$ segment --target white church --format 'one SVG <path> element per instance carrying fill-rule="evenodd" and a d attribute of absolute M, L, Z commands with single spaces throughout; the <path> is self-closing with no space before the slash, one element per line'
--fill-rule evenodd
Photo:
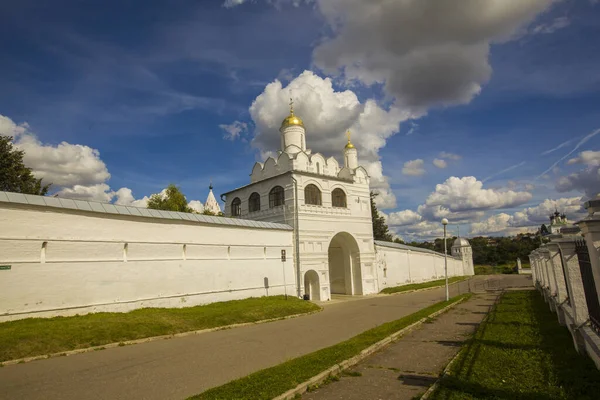
<path fill-rule="evenodd" d="M 225 193 L 225 217 L 155 210 L 87 201 L 0 192 L 0 266 L 0 321 L 104 311 L 127 311 L 143 307 L 182 307 L 257 296 L 291 294 L 317 301 L 329 301 L 334 294 L 365 295 L 377 293 L 387 287 L 444 278 L 444 255 L 433 251 L 389 242 L 375 241 L 373 237 L 368 173 L 358 162 L 358 154 L 349 134 L 347 144 L 340 143 L 344 164 L 307 149 L 307 133 L 302 120 L 290 106 L 290 114 L 280 124 L 281 148 L 276 157 L 254 165 L 249 184 Z M 448 276 L 474 275 L 472 251 L 467 239 L 457 238 L 448 259 Z M 211 186 L 205 208 L 217 214 L 220 210 Z"/>

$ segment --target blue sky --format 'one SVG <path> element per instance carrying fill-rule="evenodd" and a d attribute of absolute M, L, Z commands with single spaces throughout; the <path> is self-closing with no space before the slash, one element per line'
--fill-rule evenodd
<path fill-rule="evenodd" d="M 285 116 L 288 87 L 293 88 L 298 112 L 308 124 L 307 143 L 313 150 L 340 156 L 335 147 L 339 137 L 341 153 L 344 130 L 350 128 L 355 134 L 362 161 L 372 167 L 373 187 L 382 192 L 380 203 L 393 230 L 406 239 L 425 239 L 439 234 L 438 219 L 445 215 L 473 234 L 511 234 L 530 229 L 543 221 L 550 208 L 559 207 L 575 218 L 581 216 L 581 202 L 600 191 L 600 135 L 593 134 L 600 126 L 600 4 L 594 1 L 507 0 L 502 7 L 490 8 L 487 21 L 474 1 L 466 0 L 460 10 L 444 10 L 437 1 L 406 2 L 405 9 L 356 0 L 276 1 L 224 1 L 126 2 L 73 0 L 49 2 L 19 1 L 0 5 L 0 49 L 4 55 L 0 68 L 0 114 L 4 119 L 0 133 L 16 136 L 15 142 L 28 152 L 27 163 L 65 196 L 130 203 L 160 191 L 171 182 L 178 184 L 189 199 L 205 200 L 210 178 L 218 194 L 247 183 L 252 164 L 273 149 L 277 133 L 267 127 Z M 548 172 L 543 172 L 577 146 L 586 135 L 590 138 Z M 340 93 L 352 93 L 352 108 L 342 101 Z M 226 138 L 236 120 L 242 131 Z M 566 142 L 562 148 L 548 154 L 541 154 Z M 369 111 L 368 102 L 377 105 L 376 112 Z M 444 158 L 441 151 L 456 155 Z M 266 96 L 268 86 L 275 97 Z"/>

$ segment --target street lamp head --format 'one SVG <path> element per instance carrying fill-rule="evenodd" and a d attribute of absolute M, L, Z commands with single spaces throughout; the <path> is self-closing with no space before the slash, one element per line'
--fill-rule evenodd
<path fill-rule="evenodd" d="M 444 218 L 443 218 L 441 222 L 444 226 L 448 224 L 448 219 Z"/>

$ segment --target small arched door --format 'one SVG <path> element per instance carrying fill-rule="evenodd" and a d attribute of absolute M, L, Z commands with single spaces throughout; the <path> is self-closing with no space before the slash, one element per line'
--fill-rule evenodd
<path fill-rule="evenodd" d="M 304 293 L 309 295 L 309 299 L 315 301 L 320 301 L 320 291 L 319 276 L 317 272 L 313 270 L 310 270 L 305 273 L 304 278 Z"/>

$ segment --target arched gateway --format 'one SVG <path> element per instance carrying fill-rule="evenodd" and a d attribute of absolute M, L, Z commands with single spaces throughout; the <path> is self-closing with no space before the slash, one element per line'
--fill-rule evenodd
<path fill-rule="evenodd" d="M 353 236 L 346 232 L 340 232 L 333 237 L 328 248 L 329 275 L 330 283 L 330 290 L 332 294 L 337 294 L 358 295 L 362 294 L 362 278 L 360 262 L 360 251 L 357 243 Z"/>
<path fill-rule="evenodd" d="M 320 295 L 320 291 L 319 276 L 317 272 L 313 270 L 310 270 L 305 273 L 304 280 L 304 293 L 309 295 L 309 300 L 317 301 L 321 300 Z"/>

